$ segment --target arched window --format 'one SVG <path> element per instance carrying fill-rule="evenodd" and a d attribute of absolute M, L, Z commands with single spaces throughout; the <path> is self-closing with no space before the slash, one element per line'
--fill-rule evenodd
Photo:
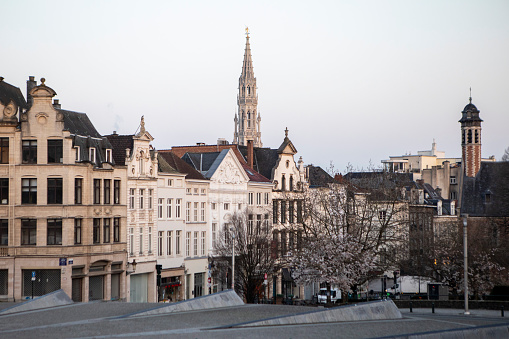
<path fill-rule="evenodd" d="M 250 96 L 250 86 L 248 86 L 247 88 L 248 92 L 247 90 L 248 96 Z"/>
<path fill-rule="evenodd" d="M 284 191 L 286 190 L 286 183 L 285 176 L 283 173 L 282 177 L 281 182 L 282 180 L 281 186 L 281 190 Z"/>
<path fill-rule="evenodd" d="M 294 176 L 290 175 L 289 184 L 289 190 L 292 191 L 293 191 L 293 177 Z"/>
<path fill-rule="evenodd" d="M 476 144 L 479 143 L 479 133 L 477 132 L 479 132 L 476 128 L 475 133 L 475 142 Z"/>
<path fill-rule="evenodd" d="M 469 129 L 468 131 L 468 135 L 467 139 L 469 144 L 472 143 L 472 130 Z"/>

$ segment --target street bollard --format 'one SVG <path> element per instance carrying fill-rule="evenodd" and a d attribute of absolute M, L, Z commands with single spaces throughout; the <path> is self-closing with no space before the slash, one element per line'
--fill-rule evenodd
<path fill-rule="evenodd" d="M 412 302 L 409 303 L 410 309 L 410 313 L 414 312 L 413 311 L 412 306 Z"/>
<path fill-rule="evenodd" d="M 432 313 L 435 313 L 435 305 L 433 301 L 432 304 Z"/>
<path fill-rule="evenodd" d="M 504 307 L 502 304 L 501 309 L 501 317 L 504 317 Z"/>

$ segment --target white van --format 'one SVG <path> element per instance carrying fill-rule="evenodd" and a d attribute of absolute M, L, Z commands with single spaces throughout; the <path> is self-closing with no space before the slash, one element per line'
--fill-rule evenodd
<path fill-rule="evenodd" d="M 341 292 L 339 289 L 335 288 L 331 288 L 331 301 L 332 303 L 336 303 L 341 300 Z M 318 294 L 318 303 L 326 304 L 327 300 L 327 288 L 321 288 Z"/>

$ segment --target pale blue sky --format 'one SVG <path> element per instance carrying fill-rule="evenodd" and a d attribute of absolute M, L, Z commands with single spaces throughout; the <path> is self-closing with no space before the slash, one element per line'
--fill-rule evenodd
<path fill-rule="evenodd" d="M 498 160 L 509 143 L 509 1 L 249 1 L 0 1 L 2 52 L 0 56 L 0 76 L 25 92 L 28 75 L 46 78 L 46 84 L 57 92 L 63 108 L 87 113 L 100 133 L 108 134 L 115 130 L 121 134 L 135 133 L 141 116 L 145 114 L 146 128 L 155 137 L 154 146 L 160 149 L 203 142 L 213 145 L 218 138 L 233 139 L 237 87 L 245 45 L 244 27 L 249 25 L 255 74 L 257 78 L 263 146 L 277 148 L 283 140 L 285 127 L 289 128 L 291 138 L 305 162 L 328 167 L 331 160 L 341 172 L 349 162 L 355 167 L 367 167 L 370 161 L 377 166 L 390 156 L 430 149 L 433 137 L 447 156 L 460 157 L 460 112 L 468 102 L 469 88 L 483 120 L 482 150 L 484 158 L 494 154 Z"/>

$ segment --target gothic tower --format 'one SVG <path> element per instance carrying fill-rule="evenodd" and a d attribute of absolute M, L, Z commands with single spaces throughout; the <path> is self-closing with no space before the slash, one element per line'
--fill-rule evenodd
<path fill-rule="evenodd" d="M 472 102 L 471 95 L 469 99 L 469 104 L 467 104 L 462 112 L 462 118 L 458 121 L 461 123 L 462 143 L 462 160 L 463 174 L 468 177 L 475 177 L 480 168 L 481 160 L 481 122 L 483 121 L 479 116 L 480 111 L 477 108 Z"/>
<path fill-rule="evenodd" d="M 253 140 L 253 147 L 262 147 L 260 127 L 261 118 L 258 112 L 257 107 L 258 98 L 257 93 L 256 79 L 254 75 L 249 38 L 249 32 L 246 27 L 246 42 L 244 58 L 242 70 L 239 80 L 238 94 L 237 98 L 238 110 L 235 115 L 234 119 L 235 123 L 234 144 L 247 145 L 248 140 Z"/>

